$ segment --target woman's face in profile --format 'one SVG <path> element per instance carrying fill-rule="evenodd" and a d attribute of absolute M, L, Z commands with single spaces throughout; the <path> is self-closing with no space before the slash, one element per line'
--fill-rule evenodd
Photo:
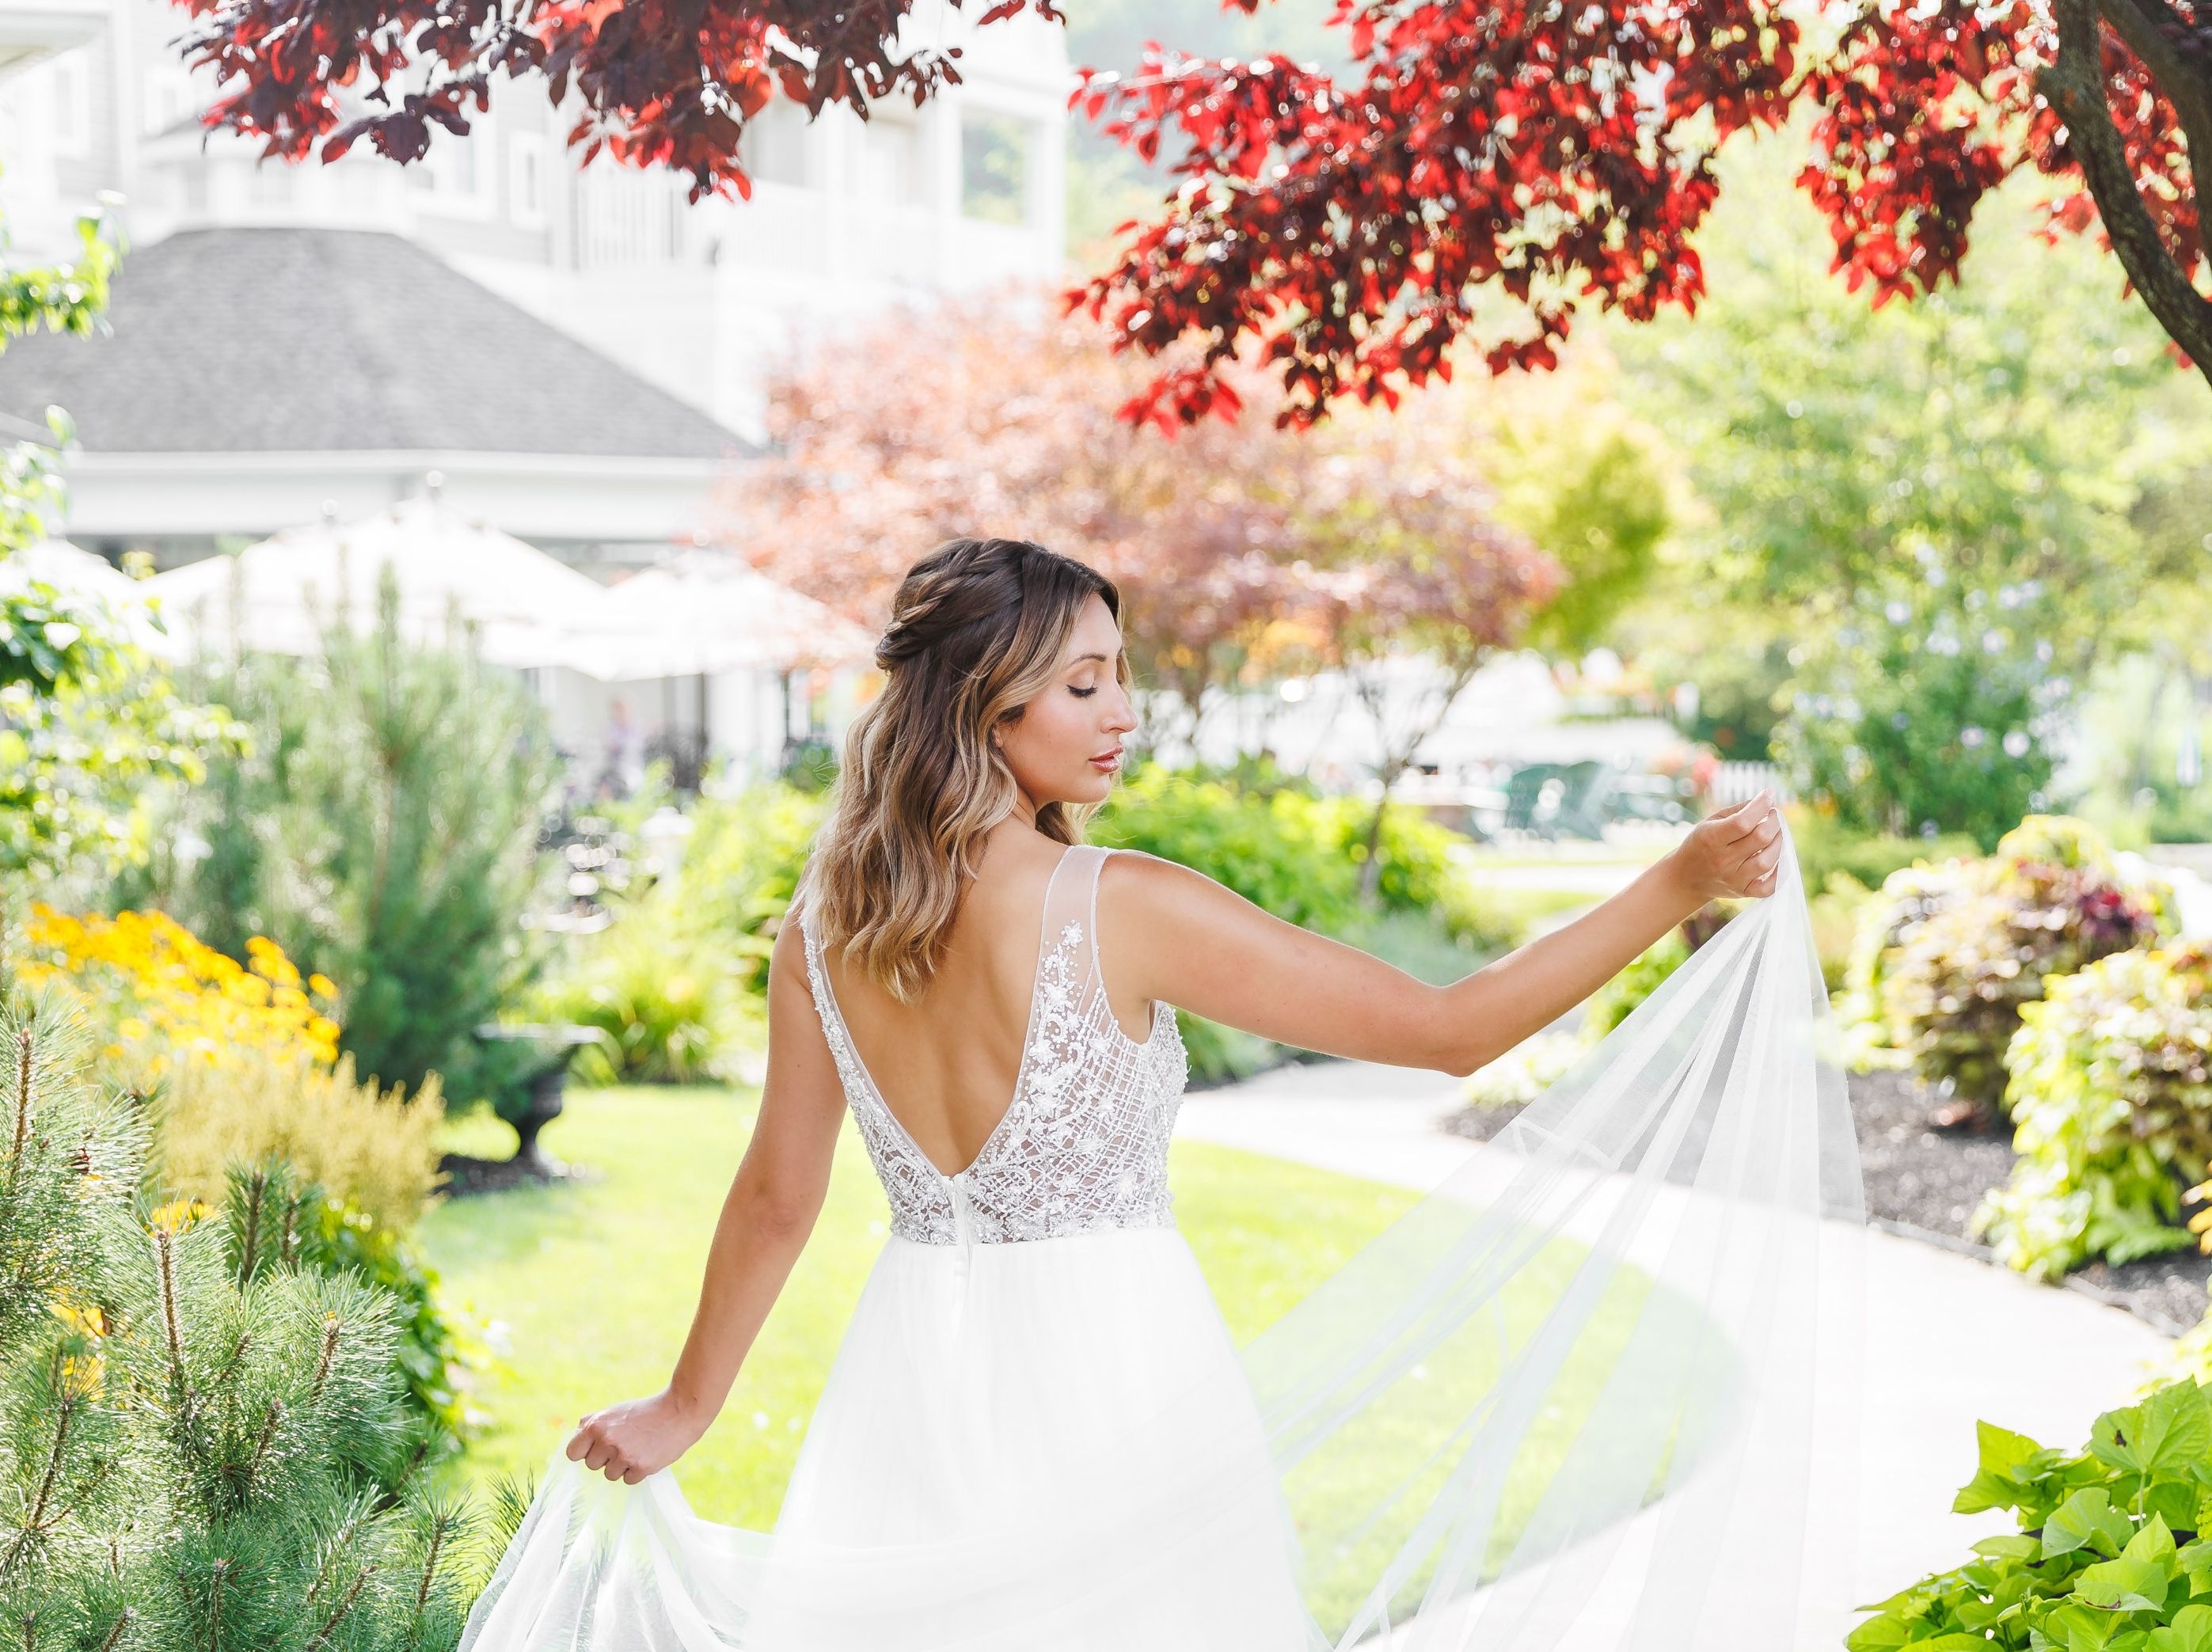
<path fill-rule="evenodd" d="M 1122 646 L 1119 629 L 1103 598 L 1094 593 L 1088 599 L 1064 647 L 1056 677 L 1050 685 L 999 731 L 1000 749 L 1032 811 L 1055 801 L 1079 805 L 1100 802 L 1109 795 L 1121 769 L 1123 741 L 1138 726 L 1133 704 L 1115 669 Z"/>

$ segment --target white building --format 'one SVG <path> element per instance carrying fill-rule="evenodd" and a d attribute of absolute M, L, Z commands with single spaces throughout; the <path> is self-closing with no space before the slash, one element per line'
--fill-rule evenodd
<path fill-rule="evenodd" d="M 349 515 L 416 491 L 432 471 L 455 505 L 586 566 L 653 560 L 702 524 L 714 480 L 755 450 L 768 364 L 823 331 L 865 322 L 888 304 L 1061 269 L 1066 58 L 1061 29 L 1029 15 L 981 29 L 931 0 L 909 21 L 909 41 L 959 40 L 963 82 L 920 111 L 896 100 L 860 118 L 772 104 L 746 134 L 756 181 L 751 200 L 685 202 L 687 179 L 599 160 L 580 170 L 562 146 L 574 112 L 553 109 L 542 80 L 495 80 L 493 106 L 465 140 L 438 131 L 426 161 L 402 168 L 361 145 L 337 163 L 261 161 L 257 143 L 198 126 L 214 87 L 187 71 L 173 43 L 191 21 L 167 0 L 0 0 L 0 204 L 18 259 L 69 256 L 78 211 L 111 191 L 130 246 L 117 280 L 113 340 L 27 339 L 0 356 L 0 419 L 28 435 L 46 400 L 82 403 L 64 532 L 110 556 L 142 545 L 167 565 L 313 519 L 327 500 Z M 269 335 L 320 343 L 307 361 Z M 133 404 L 134 388 L 159 384 L 159 407 Z"/>

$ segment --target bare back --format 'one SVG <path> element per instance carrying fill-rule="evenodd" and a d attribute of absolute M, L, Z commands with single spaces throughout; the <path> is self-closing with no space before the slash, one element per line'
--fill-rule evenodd
<path fill-rule="evenodd" d="M 950 1176 L 973 1163 L 1006 1114 L 1015 1095 L 1036 999 L 1047 890 L 1069 847 L 1034 834 L 992 843 L 963 897 L 939 968 L 914 1004 L 902 1005 L 826 948 L 821 963 L 850 1041 L 895 1119 L 940 1174 Z M 1116 984 L 1111 962 L 1101 962 L 1108 1011 L 1132 1041 L 1142 1040 L 1158 1009 Z M 1102 915 L 1107 904 L 1102 867 L 1098 904 Z"/>

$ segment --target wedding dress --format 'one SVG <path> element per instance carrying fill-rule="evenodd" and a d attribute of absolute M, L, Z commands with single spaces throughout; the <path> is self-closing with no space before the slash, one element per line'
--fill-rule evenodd
<path fill-rule="evenodd" d="M 827 1379 L 771 1533 L 702 1520 L 666 1468 L 627 1487 L 552 1451 L 540 1485 L 469 1616 L 459 1652 L 1296 1652 L 1385 1641 L 1393 1648 L 1773 1647 L 1820 1643 L 1836 1620 L 1849 1449 L 1814 1449 L 1815 1396 L 1850 1387 L 1857 1160 L 1792 847 L 1785 839 L 1782 888 L 1747 908 L 1468 1163 L 1241 1351 L 1174 1222 L 1166 1157 L 1188 1069 L 1172 1005 L 1158 1001 L 1143 1041 L 1123 1030 L 1105 999 L 1097 934 L 1097 846 L 1064 849 L 1046 891 L 1028 1028 L 1009 1108 L 970 1164 L 947 1175 L 901 1127 L 852 1042 L 798 896 L 808 982 L 846 1097 L 891 1208 L 890 1227 Z"/>

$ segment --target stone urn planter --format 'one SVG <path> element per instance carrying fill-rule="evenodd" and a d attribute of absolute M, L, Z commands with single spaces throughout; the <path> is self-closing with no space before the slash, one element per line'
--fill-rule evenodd
<path fill-rule="evenodd" d="M 570 1168 L 545 1153 L 538 1139 L 544 1127 L 562 1111 L 566 1082 L 575 1053 L 586 1045 L 608 1042 L 605 1029 L 574 1023 L 496 1023 L 478 1025 L 473 1034 L 480 1042 L 508 1046 L 513 1054 L 507 1104 L 500 1108 L 501 1115 L 517 1129 L 518 1147 L 501 1174 L 491 1175 L 482 1161 L 458 1162 L 460 1156 L 447 1155 L 448 1175 L 472 1187 L 568 1176 Z"/>

